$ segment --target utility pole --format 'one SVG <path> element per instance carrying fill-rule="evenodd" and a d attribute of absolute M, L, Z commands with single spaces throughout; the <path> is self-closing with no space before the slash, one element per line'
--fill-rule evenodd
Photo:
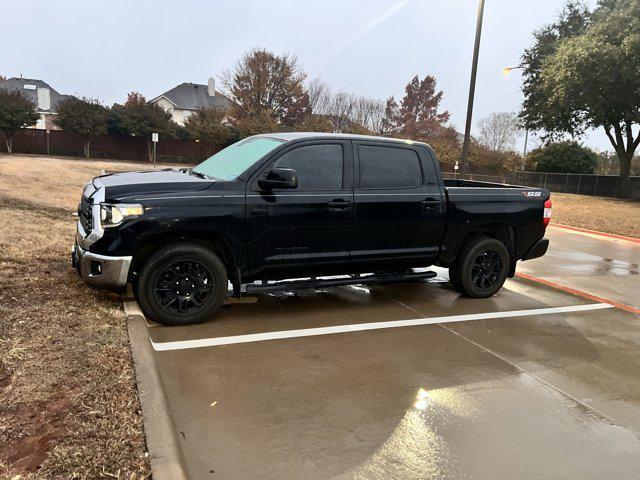
<path fill-rule="evenodd" d="M 524 170 L 525 166 L 525 158 L 527 154 L 528 141 L 529 131 L 528 127 L 525 127 L 525 135 L 523 152 L 522 159 L 521 169 Z M 503 70 L 505 77 L 509 75 L 512 70 L 519 69 L 525 69 L 524 65 L 521 64 L 515 67 L 505 67 Z"/>
<path fill-rule="evenodd" d="M 466 167 L 470 138 L 475 91 L 478 61 L 482 27 L 484 6 L 485 0 L 480 0 L 478 8 L 475 39 L 470 84 L 464 138 L 461 159 L 461 179 L 464 179 Z"/>
<path fill-rule="evenodd" d="M 525 166 L 527 152 L 528 140 L 529 131 L 527 127 L 525 130 L 525 135 L 523 152 L 522 161 L 522 170 L 524 170 Z"/>

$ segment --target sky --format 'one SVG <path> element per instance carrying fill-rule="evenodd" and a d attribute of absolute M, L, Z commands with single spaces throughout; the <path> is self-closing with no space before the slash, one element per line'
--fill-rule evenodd
<path fill-rule="evenodd" d="M 266 0 L 165 1 L 77 0 L 40 1 L 27 2 L 7 2 L 2 9 L 4 19 L 0 34 L 0 75 L 42 79 L 61 93 L 96 98 L 109 105 L 125 101 L 127 92 L 138 91 L 150 99 L 182 82 L 206 83 L 210 76 L 217 78 L 245 52 L 256 47 L 295 55 L 310 78 L 320 77 L 334 89 L 362 94 L 383 100 L 392 95 L 402 97 L 405 84 L 415 75 L 434 75 L 444 94 L 442 107 L 451 113 L 451 123 L 459 132 L 464 129 L 478 0 L 308 0 L 304 1 Z M 472 133 L 477 134 L 477 121 L 496 111 L 518 111 L 522 100 L 520 72 L 515 70 L 505 77 L 502 70 L 506 66 L 516 66 L 524 49 L 532 44 L 532 31 L 556 18 L 565 0 L 486 0 L 477 82 Z M 592 132 L 583 139 L 585 144 L 603 150 L 611 148 L 604 133 Z M 530 137 L 529 148 L 539 143 Z M 522 136 L 517 143 L 520 150 L 523 145 Z"/>

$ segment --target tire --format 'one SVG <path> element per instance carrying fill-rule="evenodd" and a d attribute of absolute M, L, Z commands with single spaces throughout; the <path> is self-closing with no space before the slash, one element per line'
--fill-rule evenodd
<path fill-rule="evenodd" d="M 227 295 L 228 279 L 226 268 L 218 256 L 210 250 L 198 244 L 185 243 L 168 245 L 149 257 L 142 268 L 140 276 L 135 286 L 137 299 L 144 313 L 151 319 L 164 325 L 184 325 L 200 323 L 210 318 L 217 311 Z"/>
<path fill-rule="evenodd" d="M 474 238 L 465 244 L 461 250 L 459 257 L 450 268 L 451 283 L 456 290 L 471 298 L 486 298 L 492 296 L 500 290 L 506 280 L 509 271 L 510 259 L 509 253 L 505 245 L 500 240 L 483 236 Z"/>

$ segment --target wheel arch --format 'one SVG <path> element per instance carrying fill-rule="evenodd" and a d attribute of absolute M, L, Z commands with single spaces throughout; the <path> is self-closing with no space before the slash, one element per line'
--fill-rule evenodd
<path fill-rule="evenodd" d="M 239 264 L 238 260 L 234 255 L 229 241 L 223 234 L 182 234 L 160 234 L 146 239 L 138 245 L 133 256 L 130 274 L 134 277 L 139 274 L 140 270 L 152 253 L 169 244 L 194 243 L 200 245 L 214 252 L 219 256 L 226 268 L 230 279 L 233 279 L 239 268 Z"/>
<path fill-rule="evenodd" d="M 506 247 L 509 253 L 510 261 L 509 272 L 508 276 L 513 277 L 515 273 L 515 269 L 517 260 L 517 236 L 515 228 L 511 225 L 503 223 L 489 223 L 472 226 L 460 240 L 456 249 L 454 258 L 450 259 L 446 266 L 449 266 L 461 252 L 466 244 L 475 238 L 484 237 L 494 238 L 502 242 Z"/>

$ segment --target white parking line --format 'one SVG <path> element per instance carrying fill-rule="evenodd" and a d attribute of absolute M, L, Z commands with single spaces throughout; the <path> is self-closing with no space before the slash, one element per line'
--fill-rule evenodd
<path fill-rule="evenodd" d="M 425 318 L 380 322 L 363 323 L 304 329 L 280 331 L 252 334 L 169 342 L 151 342 L 155 351 L 165 351 L 189 349 L 245 343 L 267 341 L 279 339 L 294 338 L 383 329 L 447 323 L 475 321 L 488 319 L 507 318 L 587 311 L 613 308 L 612 305 L 604 303 L 591 303 L 593 304 L 508 311 Z"/>

